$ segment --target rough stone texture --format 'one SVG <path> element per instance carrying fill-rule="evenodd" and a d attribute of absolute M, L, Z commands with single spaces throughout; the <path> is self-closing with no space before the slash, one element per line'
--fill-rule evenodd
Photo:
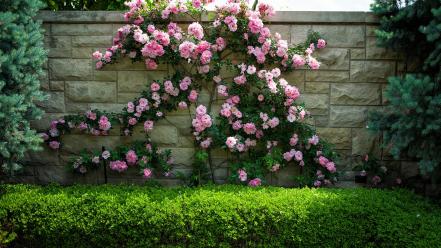
<path fill-rule="evenodd" d="M 306 82 L 305 85 L 305 92 L 308 93 L 323 93 L 325 94 L 329 92 L 329 83 L 311 82 Z"/>
<path fill-rule="evenodd" d="M 322 115 L 327 114 L 328 110 L 328 99 L 329 99 L 327 94 L 302 94 L 300 98 L 296 101 L 300 102 L 304 102 L 306 106 L 307 109 L 313 114 L 318 115 Z"/>
<path fill-rule="evenodd" d="M 294 44 L 300 44 L 305 41 L 306 37 L 307 37 L 308 31 L 312 30 L 312 26 L 310 25 L 292 25 L 291 28 L 291 43 Z"/>
<path fill-rule="evenodd" d="M 94 47 L 109 46 L 110 43 L 111 45 L 112 37 L 110 36 L 75 36 L 73 37 L 72 38 L 72 46 L 77 47 L 81 47 L 79 46 L 85 47 L 89 47 L 87 46 Z"/>
<path fill-rule="evenodd" d="M 52 24 L 52 26 L 51 31 L 52 35 L 76 35 L 74 36 L 81 35 L 110 35 L 116 32 L 115 31 L 112 27 L 112 24 Z"/>
<path fill-rule="evenodd" d="M 367 37 L 366 40 L 367 41 L 366 48 L 366 58 L 369 59 L 395 59 L 397 58 L 397 54 L 393 52 L 389 49 L 390 50 L 380 47 L 378 47 L 376 43 L 376 37 Z"/>
<path fill-rule="evenodd" d="M 84 149 L 89 150 L 99 149 L 103 146 L 110 149 L 120 145 L 120 136 L 94 136 L 90 135 L 72 134 L 67 134 L 62 136 L 63 148 L 63 152 L 72 153 L 77 154 Z"/>
<path fill-rule="evenodd" d="M 355 128 L 353 129 L 352 130 L 352 154 L 357 155 L 370 154 L 368 153 L 375 154 L 378 158 L 381 154 L 380 155 L 379 142 L 379 138 L 378 136 L 371 133 L 365 128 Z"/>
<path fill-rule="evenodd" d="M 64 112 L 65 110 L 65 102 L 64 93 L 62 92 L 50 92 L 49 91 L 47 100 L 40 102 L 37 103 L 37 105 L 43 108 L 46 112 L 51 113 L 55 113 Z"/>
<path fill-rule="evenodd" d="M 103 102 L 115 102 L 116 96 L 116 84 L 113 82 L 104 82 L 82 81 L 66 81 L 66 96 L 70 101 L 75 102 L 95 102 L 99 103 Z"/>
<path fill-rule="evenodd" d="M 307 122 L 316 125 L 321 138 L 326 139 L 335 145 L 336 151 L 341 155 L 336 166 L 341 173 L 340 180 L 352 180 L 354 176 L 352 155 L 368 153 L 372 151 L 385 159 L 391 159 L 387 152 L 378 148 L 379 138 L 369 134 L 365 128 L 367 112 L 385 103 L 382 94 L 387 82 L 387 77 L 403 70 L 404 62 L 397 64 L 397 56 L 381 48 L 376 48 L 374 31 L 379 21 L 370 13 L 354 12 L 281 12 L 271 19 L 270 26 L 272 33 L 278 32 L 291 44 L 298 44 L 304 41 L 310 30 L 320 31 L 327 41 L 327 48 L 317 51 L 313 54 L 321 63 L 321 68 L 316 71 L 301 69 L 281 74 L 289 83 L 298 87 L 302 95 L 298 102 L 304 102 L 314 117 Z M 90 109 L 98 109 L 110 112 L 118 112 L 145 89 L 151 81 L 171 75 L 174 68 L 161 64 L 156 71 L 148 70 L 142 62 L 132 63 L 130 59 L 125 58 L 100 70 L 95 70 L 91 55 L 94 50 L 103 50 L 111 45 L 111 37 L 124 22 L 120 12 L 52 12 L 42 11 L 39 17 L 44 22 L 45 36 L 45 46 L 49 51 L 49 61 L 44 65 L 45 73 L 41 80 L 41 88 L 47 92 L 50 98 L 38 104 L 44 107 L 48 112 L 42 120 L 32 121 L 32 126 L 38 130 L 45 130 L 52 119 L 56 119 L 71 113 L 80 113 Z M 110 148 L 136 140 L 143 140 L 145 135 L 141 124 L 136 127 L 133 137 L 119 137 L 119 127 L 115 124 L 115 128 L 107 137 L 97 137 L 81 134 L 77 132 L 63 136 L 64 147 L 61 152 L 55 152 L 46 148 L 41 152 L 27 154 L 25 161 L 35 166 L 17 181 L 39 183 L 59 182 L 64 184 L 77 183 L 104 183 L 103 171 L 90 172 L 85 176 L 75 175 L 65 171 L 64 166 L 72 154 L 77 154 L 83 149 L 100 149 L 102 145 Z M 190 173 L 194 152 L 194 139 L 191 133 L 191 121 L 188 111 L 179 110 L 169 113 L 165 113 L 167 118 L 156 123 L 155 128 L 150 134 L 151 138 L 163 148 L 171 148 L 175 162 L 178 166 L 176 170 L 186 174 Z M 232 154 L 217 148 L 212 154 L 214 164 L 220 166 L 214 171 L 216 182 L 224 183 L 230 173 L 226 161 Z M 293 186 L 293 176 L 300 172 L 296 163 L 266 178 L 271 184 L 289 186 Z M 145 183 L 135 167 L 122 175 L 114 172 L 109 174 L 109 183 Z M 155 175 L 160 183 L 167 186 L 179 185 L 180 181 L 174 176 L 166 178 L 161 175 Z M 403 162 L 406 175 L 415 175 L 415 164 Z M 217 99 L 213 105 L 213 114 L 218 111 L 223 99 Z M 208 102 L 208 95 L 204 89 L 200 95 L 200 102 Z M 184 27 L 188 26 L 189 19 L 183 19 L 184 23 L 179 23 Z M 238 60 L 244 59 L 232 53 L 231 58 Z M 231 73 L 225 70 L 221 76 L 226 77 Z M 191 105 L 189 113 L 194 114 L 195 108 Z"/>
<path fill-rule="evenodd" d="M 335 84 L 331 84 L 331 104 L 346 105 L 380 105 L 380 85 L 376 84 L 354 83 L 343 83 L 341 84 L 337 83 Z"/>
<path fill-rule="evenodd" d="M 366 121 L 368 108 L 361 106 L 331 106 L 330 111 L 330 125 L 333 127 L 361 127 L 366 126 Z"/>
<path fill-rule="evenodd" d="M 64 91 L 64 81 L 51 81 L 50 84 L 50 89 L 53 91 Z"/>
<path fill-rule="evenodd" d="M 161 71 L 157 72 L 145 71 L 118 71 L 118 92 L 130 92 L 139 93 L 147 89 L 148 84 L 150 84 L 154 80 L 159 80 L 165 77 L 166 73 Z"/>
<path fill-rule="evenodd" d="M 320 136 L 333 144 L 334 144 L 336 149 L 350 149 L 351 147 L 351 138 L 350 140 L 351 133 L 351 129 L 349 128 L 317 128 L 317 131 Z"/>
<path fill-rule="evenodd" d="M 402 174 L 404 178 L 408 178 L 413 177 L 419 174 L 418 164 L 416 162 L 406 161 L 402 161 L 401 164 L 401 174 Z"/>
<path fill-rule="evenodd" d="M 45 44 L 46 46 L 49 50 L 48 57 L 53 58 L 70 58 L 71 56 L 72 47 L 71 38 L 70 36 L 45 36 Z"/>
<path fill-rule="evenodd" d="M 361 60 L 365 59 L 366 55 L 365 56 L 366 52 L 364 48 L 352 48 L 351 50 L 350 48 L 351 59 L 356 60 Z"/>
<path fill-rule="evenodd" d="M 89 79 L 92 75 L 92 65 L 91 67 L 92 61 L 89 59 L 50 59 L 49 62 L 50 80 L 81 80 L 85 79 L 85 80 Z"/>
<path fill-rule="evenodd" d="M 347 71 L 325 71 L 318 70 L 316 71 L 306 71 L 305 80 L 308 81 L 331 82 L 345 82 L 349 80 L 349 72 Z"/>
<path fill-rule="evenodd" d="M 329 47 L 364 47 L 365 43 L 365 30 L 364 26 L 360 25 L 313 25 L 313 30 L 317 31 L 323 35 L 327 40 Z"/>
<path fill-rule="evenodd" d="M 320 69 L 323 70 L 348 70 L 349 68 L 349 50 L 347 49 L 341 48 L 328 48 L 330 49 L 326 49 L 318 50 L 318 52 L 314 54 L 321 63 Z"/>
<path fill-rule="evenodd" d="M 386 82 L 388 77 L 394 75 L 395 71 L 395 61 L 352 61 L 350 71 L 350 80 L 353 82 Z"/>

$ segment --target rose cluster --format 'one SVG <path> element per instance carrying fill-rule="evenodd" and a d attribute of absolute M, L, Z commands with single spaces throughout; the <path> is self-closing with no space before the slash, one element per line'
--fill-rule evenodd
<path fill-rule="evenodd" d="M 213 87 L 210 99 L 222 101 L 216 123 L 210 115 L 212 102 L 207 107 L 201 104 L 197 107 L 192 123 L 196 144 L 202 149 L 222 147 L 236 155 L 236 161 L 231 161 L 235 172 L 233 176 L 252 186 L 257 186 L 264 182 L 264 173 L 269 172 L 276 173 L 281 167 L 297 163 L 301 169 L 315 180 L 325 184 L 334 180 L 336 170 L 333 160 L 334 154 L 305 121 L 310 116 L 303 104 L 299 103 L 300 93 L 294 82 L 289 82 L 280 76 L 283 72 L 298 69 L 319 69 L 320 63 L 312 56 L 316 49 L 326 48 L 326 41 L 320 38 L 312 43 L 291 46 L 277 33 L 272 34 L 270 29 L 264 24 L 264 19 L 275 15 L 274 8 L 265 3 L 260 3 L 255 11 L 249 9 L 245 1 L 230 0 L 216 7 L 213 24 L 207 27 L 201 20 L 190 23 L 185 31 L 171 19 L 176 16 L 191 16 L 204 11 L 204 5 L 210 1 L 195 0 L 186 2 L 168 0 L 149 2 L 142 0 L 132 0 L 126 4 L 130 9 L 124 16 L 128 24 L 119 29 L 113 40 L 113 44 L 103 52 L 97 51 L 92 54 L 98 70 L 107 64 L 116 62 L 121 57 L 129 57 L 133 62 L 140 61 L 146 64 L 147 69 L 157 69 L 160 63 L 172 63 L 175 74 L 160 81 L 148 82 L 148 89 L 142 93 L 140 97 L 128 103 L 121 113 L 110 116 L 99 114 L 94 116 L 94 112 L 88 112 L 85 116 L 70 123 L 96 135 L 104 135 L 108 133 L 113 121 L 119 121 L 123 135 L 130 135 L 135 125 L 142 123 L 147 136 L 152 130 L 156 121 L 164 117 L 166 111 L 186 109 L 192 104 L 197 102 L 203 82 L 208 82 L 209 88 Z M 116 153 L 112 152 L 111 167 L 120 172 L 127 170 L 131 166 L 140 166 L 159 162 L 144 154 L 145 150 L 126 147 Z M 247 56 L 247 64 L 230 59 L 230 53 L 239 53 Z M 224 75 L 224 69 L 237 73 L 231 79 Z M 144 168 L 142 174 L 149 178 L 152 172 L 150 168 Z M 69 130 L 70 124 L 62 124 L 63 130 Z M 214 99 L 213 94 L 217 94 L 221 99 Z M 320 180 L 316 173 L 321 169 Z M 57 133 L 52 130 L 54 137 L 58 137 Z M 49 131 L 45 136 L 52 137 Z M 52 138 L 48 138 L 49 144 Z"/>

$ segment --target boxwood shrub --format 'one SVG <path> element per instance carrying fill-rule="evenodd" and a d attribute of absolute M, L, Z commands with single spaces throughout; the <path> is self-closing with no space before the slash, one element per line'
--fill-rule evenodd
<path fill-rule="evenodd" d="M 237 186 L 215 186 L 196 188 L 179 188 L 169 189 L 135 186 L 80 186 L 64 187 L 54 186 L 2 185 L 1 189 L 0 208 L 0 217 L 2 228 L 2 236 L 8 236 L 14 239 L 9 245 L 16 247 L 232 247 L 441 247 L 441 212 L 439 208 L 408 192 L 400 190 L 394 191 L 367 189 L 290 189 L 267 187 L 253 188 Z"/>

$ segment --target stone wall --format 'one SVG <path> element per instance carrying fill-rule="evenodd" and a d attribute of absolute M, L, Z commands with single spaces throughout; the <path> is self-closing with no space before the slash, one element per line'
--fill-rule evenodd
<path fill-rule="evenodd" d="M 401 64 L 396 59 L 396 55 L 375 46 L 374 31 L 377 21 L 372 14 L 361 12 L 279 12 L 277 16 L 271 20 L 270 27 L 273 32 L 278 32 L 291 43 L 303 42 L 309 29 L 318 31 L 327 39 L 328 47 L 316 54 L 322 65 L 319 71 L 299 70 L 283 76 L 289 81 L 299 87 L 302 93 L 302 99 L 313 115 L 319 134 L 333 143 L 341 156 L 337 167 L 342 172 L 341 179 L 352 179 L 352 156 L 374 151 L 378 156 L 382 156 L 382 151 L 378 147 L 378 138 L 368 134 L 366 127 L 366 118 L 368 111 L 381 108 L 383 101 L 382 92 L 385 86 L 387 77 L 395 75 Z M 117 12 L 41 12 L 39 18 L 43 20 L 45 32 L 45 44 L 49 51 L 49 59 L 45 68 L 46 75 L 42 82 L 42 88 L 50 95 L 47 101 L 39 103 L 47 112 L 43 120 L 33 123 L 36 129 L 47 129 L 50 120 L 67 114 L 83 112 L 91 108 L 96 108 L 108 111 L 119 111 L 130 100 L 136 97 L 145 87 L 145 83 L 153 79 L 160 79 L 170 71 L 165 65 L 156 71 L 147 71 L 143 64 L 132 64 L 128 60 L 106 67 L 101 71 L 94 70 L 91 54 L 95 49 L 102 49 L 109 46 L 113 35 L 123 22 L 121 13 Z M 44 183 L 55 181 L 65 183 L 81 182 L 86 183 L 103 183 L 103 174 L 100 170 L 85 177 L 72 174 L 64 168 L 70 154 L 77 153 L 83 148 L 100 148 L 101 144 L 110 147 L 136 139 L 136 134 L 129 138 L 119 136 L 119 131 L 115 130 L 109 137 L 97 137 L 75 134 L 70 134 L 63 137 L 64 147 L 61 153 L 46 150 L 28 155 L 27 159 L 28 163 L 34 165 L 27 168 L 23 179 L 29 182 Z M 186 113 L 176 112 L 168 115 L 167 120 L 161 121 L 152 134 L 153 140 L 172 150 L 180 171 L 188 173 L 194 151 L 190 129 L 191 121 Z M 137 171 L 129 172 L 124 176 L 109 173 L 109 182 L 137 182 L 142 180 Z M 228 169 L 224 165 L 215 170 L 215 175 L 218 182 L 223 182 L 228 174 Z M 274 184 L 285 184 L 292 172 L 281 172 Z M 219 165 L 225 158 L 226 153 L 214 152 L 214 158 Z M 178 184 L 177 179 L 162 180 L 166 184 Z M 410 171 L 414 170 L 412 165 Z"/>

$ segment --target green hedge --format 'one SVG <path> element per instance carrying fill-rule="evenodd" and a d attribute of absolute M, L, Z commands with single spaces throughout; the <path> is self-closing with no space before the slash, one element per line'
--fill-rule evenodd
<path fill-rule="evenodd" d="M 11 245 L 17 247 L 198 247 L 385 247 L 441 247 L 441 212 L 439 208 L 406 191 L 394 191 L 358 189 L 288 189 L 267 187 L 255 188 L 236 186 L 164 189 L 133 186 L 76 186 L 64 188 L 52 186 L 46 187 L 15 185 L 3 185 L 0 201 L 0 217 L 4 231 L 14 232 L 17 237 Z"/>

